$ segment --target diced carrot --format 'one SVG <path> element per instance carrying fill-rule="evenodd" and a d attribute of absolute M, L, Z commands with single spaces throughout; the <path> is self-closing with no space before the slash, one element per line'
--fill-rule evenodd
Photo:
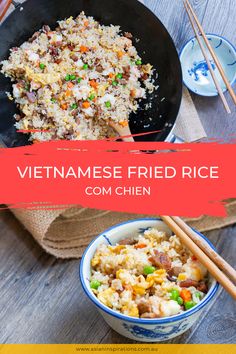
<path fill-rule="evenodd" d="M 90 103 L 88 101 L 84 101 L 86 102 L 83 102 L 82 107 L 86 109 L 90 107 Z"/>
<path fill-rule="evenodd" d="M 119 124 L 120 125 L 123 127 L 127 127 L 128 125 L 128 121 L 120 121 Z"/>
<path fill-rule="evenodd" d="M 95 89 L 97 89 L 98 85 L 98 84 L 95 80 L 91 80 L 90 82 L 90 86 L 94 88 Z"/>
<path fill-rule="evenodd" d="M 117 53 L 117 57 L 120 59 L 123 57 L 124 53 L 125 52 L 119 51 Z"/>
<path fill-rule="evenodd" d="M 70 81 L 67 85 L 68 88 L 73 88 L 74 86 L 75 85 L 71 82 Z"/>
<path fill-rule="evenodd" d="M 70 95 L 72 94 L 70 90 L 66 90 L 65 92 L 65 96 L 68 97 L 72 96 Z"/>
<path fill-rule="evenodd" d="M 68 107 L 69 106 L 65 103 L 60 106 L 63 110 L 66 110 Z"/>
<path fill-rule="evenodd" d="M 85 53 L 89 50 L 88 47 L 87 47 L 83 45 L 80 47 L 80 52 L 83 53 Z"/>
<path fill-rule="evenodd" d="M 138 244 L 134 246 L 136 249 L 141 249 L 147 247 L 147 245 L 145 244 Z"/>
<path fill-rule="evenodd" d="M 87 27 L 88 27 L 89 23 L 89 21 L 85 20 L 84 22 L 84 26 Z"/>
<path fill-rule="evenodd" d="M 109 78 L 112 78 L 116 75 L 114 73 L 109 73 Z"/>
<path fill-rule="evenodd" d="M 136 94 L 136 91 L 134 89 L 130 91 L 130 93 L 131 97 L 135 98 Z"/>
<path fill-rule="evenodd" d="M 184 288 L 184 289 L 181 290 L 180 295 L 182 299 L 186 302 L 187 301 L 191 301 L 192 298 L 191 293 L 189 290 Z"/>

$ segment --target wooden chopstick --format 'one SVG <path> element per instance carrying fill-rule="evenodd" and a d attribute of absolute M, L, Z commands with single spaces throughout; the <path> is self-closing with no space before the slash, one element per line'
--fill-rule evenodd
<path fill-rule="evenodd" d="M 199 248 L 185 232 L 179 226 L 171 217 L 167 216 L 161 216 L 162 219 L 173 232 L 179 237 L 182 242 L 197 258 L 207 269 L 212 276 L 217 280 L 232 297 L 236 300 L 236 287 L 230 280 L 217 266 L 207 255 L 207 254 L 203 252 L 201 248 Z"/>
<path fill-rule="evenodd" d="M 178 217 L 172 217 L 172 218 L 178 225 L 192 240 L 197 246 L 201 248 L 203 252 L 205 252 L 210 259 L 224 272 L 228 274 L 226 275 L 234 282 L 236 282 L 236 270 L 229 264 L 215 251 L 211 248 L 205 240 L 199 237 L 197 233 L 180 218 Z"/>
<path fill-rule="evenodd" d="M 201 41 L 200 35 L 198 33 L 197 29 L 195 28 L 195 24 L 191 16 L 191 14 L 186 2 L 184 2 L 184 5 L 187 13 L 189 17 L 189 19 L 193 29 L 202 52 L 204 57 L 206 61 L 213 80 L 215 84 L 217 90 L 220 96 L 225 108 L 228 114 L 229 113 L 230 115 L 231 111 L 230 108 L 222 90 L 219 82 L 215 74 L 207 54 L 206 50 L 203 45 Z"/>
<path fill-rule="evenodd" d="M 190 0 L 186 0 L 186 3 L 192 15 L 201 34 L 212 57 L 217 67 L 226 86 L 231 96 L 234 103 L 235 105 L 236 103 L 236 95 L 226 76 L 223 68 L 208 39 L 205 32 L 196 15 L 189 1 Z"/>

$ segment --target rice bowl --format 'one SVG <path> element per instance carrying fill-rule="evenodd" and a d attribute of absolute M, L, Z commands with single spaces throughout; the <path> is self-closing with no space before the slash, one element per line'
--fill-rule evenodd
<path fill-rule="evenodd" d="M 90 244 L 85 252 L 81 262 L 80 271 L 80 277 L 82 285 L 87 295 L 98 308 L 107 323 L 116 331 L 125 336 L 134 340 L 149 342 L 156 342 L 171 339 L 181 334 L 190 328 L 199 317 L 203 309 L 214 296 L 218 288 L 218 284 L 210 276 L 208 281 L 209 289 L 204 298 L 195 306 L 191 309 L 175 315 L 159 318 L 141 318 L 125 315 L 106 306 L 99 300 L 91 288 L 90 284 L 92 272 L 91 262 L 98 247 L 103 244 L 110 244 L 114 245 L 122 239 L 139 233 L 141 229 L 152 228 L 156 228 L 167 233 L 171 237 L 171 232 L 163 222 L 157 219 L 141 219 L 139 220 L 133 220 L 113 227 L 100 235 Z M 204 238 L 201 234 L 200 236 Z"/>

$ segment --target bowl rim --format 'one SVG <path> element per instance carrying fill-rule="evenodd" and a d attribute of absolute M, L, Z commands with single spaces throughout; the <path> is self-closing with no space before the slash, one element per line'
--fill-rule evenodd
<path fill-rule="evenodd" d="M 93 245 L 99 238 L 103 237 L 105 233 L 109 232 L 121 226 L 142 221 L 163 221 L 159 218 L 140 218 L 126 221 L 115 225 L 107 229 L 98 235 L 87 247 L 82 257 L 80 264 L 79 274 L 82 287 L 86 294 L 89 298 L 94 304 L 94 305 L 108 314 L 118 319 L 125 321 L 134 323 L 147 324 L 163 324 L 170 323 L 181 320 L 185 319 L 194 314 L 203 308 L 214 296 L 219 288 L 219 284 L 214 279 L 211 289 L 203 300 L 193 308 L 182 313 L 177 315 L 163 318 L 153 319 L 143 319 L 127 316 L 117 312 L 117 311 L 111 309 L 104 305 L 98 300 L 96 296 L 89 291 L 84 279 L 83 274 L 84 264 L 85 258 L 90 249 Z M 211 242 L 203 235 L 201 233 L 194 229 L 210 246 L 211 248 L 215 250 L 215 248 Z"/>
<path fill-rule="evenodd" d="M 201 92 L 197 91 L 197 92 L 189 85 L 188 85 L 184 79 L 184 75 L 182 75 L 184 84 L 189 90 L 195 94 L 205 97 L 216 97 L 220 95 L 217 93 L 213 93 L 205 94 Z M 206 36 L 210 36 L 212 37 L 221 39 L 226 42 L 231 49 L 232 49 L 235 54 L 235 58 L 236 56 L 236 48 L 228 39 L 223 36 L 217 34 L 211 33 L 206 33 Z M 192 41 L 196 39 L 196 36 L 193 36 L 184 44 L 179 52 L 179 56 L 182 68 L 183 68 L 183 64 L 182 57 L 184 52 L 187 47 Z M 236 73 L 234 77 L 230 82 L 230 85 L 233 86 L 236 82 Z M 228 90 L 226 87 L 223 91 L 223 93 L 227 92 Z"/>

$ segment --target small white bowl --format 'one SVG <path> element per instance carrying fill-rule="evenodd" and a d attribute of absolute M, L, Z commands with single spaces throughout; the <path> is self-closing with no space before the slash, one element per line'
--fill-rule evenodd
<path fill-rule="evenodd" d="M 80 278 L 83 289 L 94 305 L 96 305 L 106 322 L 116 331 L 122 335 L 133 340 L 145 342 L 156 342 L 168 340 L 180 335 L 189 329 L 199 317 L 207 304 L 212 300 L 218 289 L 218 283 L 210 277 L 209 283 L 209 291 L 200 303 L 193 308 L 178 315 L 170 317 L 154 319 L 142 319 L 126 316 L 111 309 L 102 304 L 93 293 L 90 287 L 91 265 L 91 261 L 98 246 L 102 244 L 116 244 L 122 239 L 129 237 L 142 232 L 151 227 L 156 227 L 160 230 L 167 232 L 170 236 L 172 234 L 168 227 L 160 220 L 151 218 L 152 219 L 144 219 L 132 220 L 115 226 L 105 231 L 92 241 L 85 251 L 80 264 Z M 213 246 L 200 232 L 199 235 L 207 241 L 212 248 Z"/>
<path fill-rule="evenodd" d="M 218 92 L 216 88 L 207 64 L 196 38 L 194 37 L 188 41 L 181 51 L 180 58 L 183 74 L 183 83 L 193 92 L 202 96 L 217 96 Z M 236 50 L 232 44 L 227 40 L 220 36 L 212 34 L 206 34 L 223 68 L 228 80 L 232 86 L 236 81 Z M 211 61 L 212 67 L 218 79 L 223 92 L 227 91 L 226 86 L 205 44 L 203 40 L 202 41 Z"/>

